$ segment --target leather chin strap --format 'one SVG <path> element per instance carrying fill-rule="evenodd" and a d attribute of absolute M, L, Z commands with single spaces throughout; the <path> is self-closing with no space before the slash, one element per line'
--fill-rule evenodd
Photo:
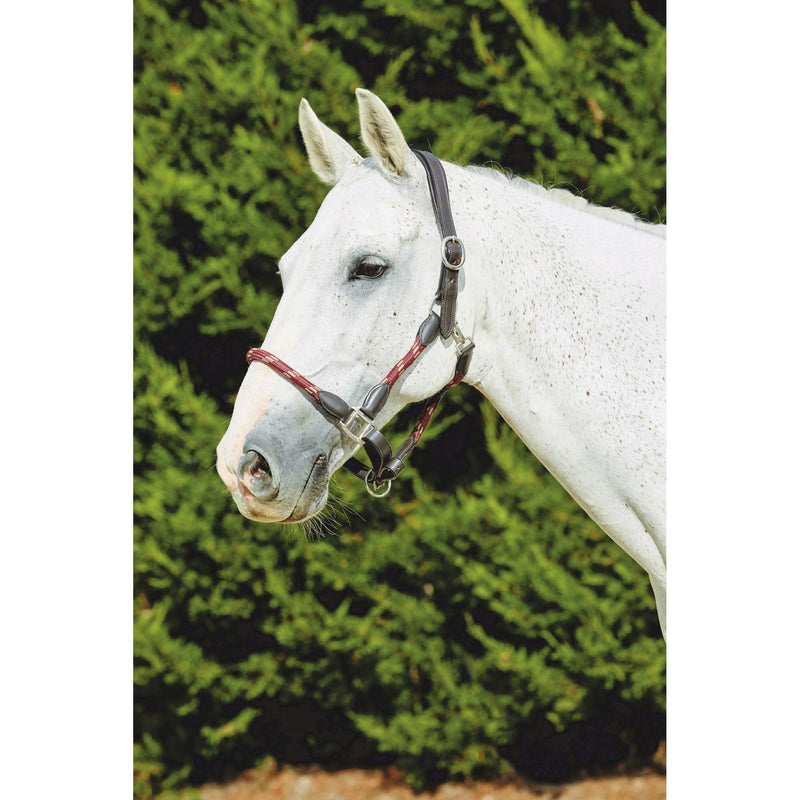
<path fill-rule="evenodd" d="M 412 150 L 425 169 L 435 215 L 442 238 L 442 262 L 438 289 L 434 302 L 440 304 L 440 315 L 432 311 L 421 325 L 410 350 L 392 368 L 385 378 L 368 392 L 359 409 L 354 408 L 336 394 L 321 389 L 271 353 L 260 348 L 253 348 L 247 352 L 247 362 L 259 361 L 280 374 L 312 398 L 316 408 L 348 437 L 363 447 L 370 461 L 370 467 L 351 457 L 343 466 L 364 481 L 368 492 L 374 496 L 385 496 L 391 487 L 391 483 L 404 468 L 404 461 L 418 442 L 428 424 L 439 401 L 447 390 L 461 382 L 467 372 L 475 343 L 462 335 L 455 321 L 458 289 L 458 272 L 465 262 L 465 252 L 462 241 L 456 236 L 450 205 L 446 176 L 439 160 L 429 152 Z M 452 334 L 455 338 L 458 358 L 453 378 L 447 385 L 424 401 L 424 406 L 410 435 L 393 451 L 386 438 L 373 424 L 374 418 L 384 406 L 396 381 L 438 336 L 447 340 Z"/>

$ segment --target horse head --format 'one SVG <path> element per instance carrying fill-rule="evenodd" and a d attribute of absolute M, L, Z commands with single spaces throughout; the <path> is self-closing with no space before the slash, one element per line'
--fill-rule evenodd
<path fill-rule="evenodd" d="M 433 211 L 426 170 L 409 147 L 394 117 L 377 95 L 357 89 L 362 139 L 370 154 L 366 159 L 318 119 L 305 99 L 299 106 L 299 126 L 313 172 L 331 187 L 311 225 L 279 260 L 283 292 L 262 347 L 292 367 L 282 375 L 255 359 L 250 365 L 238 394 L 229 426 L 217 449 L 217 469 L 244 517 L 263 522 L 300 522 L 318 513 L 326 505 L 329 479 L 360 446 L 319 408 L 318 399 L 298 390 L 287 378 L 298 374 L 355 407 L 407 350 L 423 320 L 429 317 L 442 255 L 442 240 Z M 428 337 L 426 354 L 400 375 L 373 420 L 378 429 L 405 406 L 433 395 L 451 380 L 461 351 L 455 337 Z M 471 294 L 462 292 L 458 305 L 459 323 L 471 332 L 474 316 Z M 464 289 L 464 275 L 458 274 L 455 281 Z"/>

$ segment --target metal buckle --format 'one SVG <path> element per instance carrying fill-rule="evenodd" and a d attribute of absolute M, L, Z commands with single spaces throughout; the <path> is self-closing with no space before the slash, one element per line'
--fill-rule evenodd
<path fill-rule="evenodd" d="M 370 429 L 374 427 L 371 420 L 359 409 L 353 409 L 347 419 L 343 421 L 339 420 L 337 424 L 342 431 L 345 434 L 356 443 L 361 444 L 364 436 Z"/>
<path fill-rule="evenodd" d="M 453 338 L 456 343 L 458 355 L 462 355 L 473 343 L 471 339 L 463 335 L 457 322 L 454 325 L 453 334 Z"/>
<path fill-rule="evenodd" d="M 442 239 L 441 252 L 442 261 L 447 268 L 454 270 L 460 270 L 463 266 L 466 260 L 466 251 L 462 241 L 459 237 L 452 235 Z M 451 242 L 460 245 L 462 255 L 460 262 L 456 264 L 450 262 L 447 255 L 447 246 Z"/>

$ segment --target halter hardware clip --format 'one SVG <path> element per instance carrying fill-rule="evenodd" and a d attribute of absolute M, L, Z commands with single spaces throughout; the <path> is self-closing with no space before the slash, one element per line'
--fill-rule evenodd
<path fill-rule="evenodd" d="M 364 414 L 360 409 L 353 409 L 346 420 L 339 420 L 337 423 L 342 432 L 359 445 L 362 443 L 365 435 L 374 427 L 371 419 Z"/>
<path fill-rule="evenodd" d="M 474 342 L 469 337 L 465 337 L 456 321 L 453 331 L 453 338 L 456 343 L 457 352 L 459 356 L 471 349 L 474 348 Z"/>

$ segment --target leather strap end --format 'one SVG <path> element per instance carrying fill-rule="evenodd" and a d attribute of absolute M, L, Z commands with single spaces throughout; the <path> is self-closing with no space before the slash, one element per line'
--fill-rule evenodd
<path fill-rule="evenodd" d="M 384 405 L 389 396 L 391 386 L 386 383 L 380 383 L 373 387 L 368 393 L 361 407 L 362 412 L 371 419 L 374 419 L 377 414 Z"/>
<path fill-rule="evenodd" d="M 343 466 L 346 469 L 361 480 L 365 480 L 373 470 L 354 457 L 347 460 Z"/>
<path fill-rule="evenodd" d="M 440 321 L 438 316 L 435 312 L 431 312 L 427 318 L 421 324 L 417 334 L 421 344 L 426 347 L 433 342 L 438 334 L 439 324 Z"/>
<path fill-rule="evenodd" d="M 443 267 L 442 283 L 440 289 L 440 319 L 439 330 L 442 337 L 446 339 L 450 337 L 454 329 L 456 318 L 456 305 L 458 290 L 458 273 Z"/>
<path fill-rule="evenodd" d="M 347 419 L 352 410 L 348 403 L 334 393 L 323 390 L 320 390 L 318 394 L 319 401 L 324 410 L 343 421 Z"/>

